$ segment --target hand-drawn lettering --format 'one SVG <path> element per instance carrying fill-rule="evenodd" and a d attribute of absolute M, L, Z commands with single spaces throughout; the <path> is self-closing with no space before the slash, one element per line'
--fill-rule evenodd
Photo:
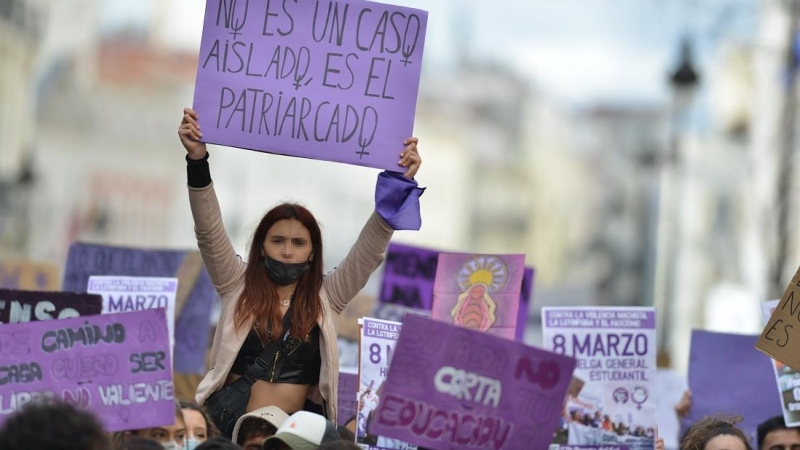
<path fill-rule="evenodd" d="M 161 351 L 157 351 L 155 352 L 149 352 L 135 353 L 130 355 L 130 362 L 134 365 L 130 373 L 147 372 L 152 372 L 162 370 L 167 370 L 163 363 L 166 356 L 165 352 Z"/>
<path fill-rule="evenodd" d="M 777 319 L 768 330 L 765 335 L 765 339 L 770 341 L 774 341 L 778 347 L 784 347 L 788 344 L 789 336 L 789 330 L 793 328 L 793 325 L 784 323 L 783 319 Z M 778 338 L 771 337 L 769 335 L 775 330 Z"/>
<path fill-rule="evenodd" d="M 327 13 L 323 24 L 319 26 L 319 0 L 317 0 L 315 5 L 312 23 L 312 37 L 315 42 L 321 42 L 325 40 L 327 35 L 327 43 L 332 43 L 335 41 L 337 46 L 342 46 L 346 27 L 346 21 L 348 14 L 349 4 L 345 4 L 340 19 L 339 3 L 330 1 L 328 3 Z"/>
<path fill-rule="evenodd" d="M 220 100 L 217 118 L 217 128 L 228 128 L 233 126 L 244 132 L 280 136 L 288 135 L 292 138 L 306 141 L 310 140 L 308 130 L 313 128 L 313 139 L 317 142 L 348 142 L 358 135 L 358 143 L 362 148 L 357 154 L 370 155 L 365 150 L 374 140 L 378 125 L 377 109 L 366 105 L 361 112 L 350 105 L 324 101 L 314 106 L 311 100 L 305 97 L 284 96 L 282 90 L 277 96 L 259 89 L 246 88 L 237 93 L 224 86 L 220 93 Z"/>
<path fill-rule="evenodd" d="M 57 359 L 52 362 L 51 367 L 51 371 L 54 378 L 61 379 L 79 380 L 105 376 L 114 376 L 118 373 L 119 367 L 119 363 L 117 357 L 113 354 L 101 354 L 90 356 L 77 356 L 66 358 Z"/>
<path fill-rule="evenodd" d="M 391 65 L 392 61 L 381 57 L 372 57 L 370 63 L 370 67 L 366 85 L 364 95 L 370 97 L 376 97 L 393 100 L 395 97 L 387 95 L 386 90 L 389 83 L 389 77 L 391 70 Z M 382 76 L 375 75 L 376 71 L 381 69 L 376 69 L 376 62 L 382 62 L 385 66 L 385 76 L 383 76 L 382 91 L 380 94 L 370 92 L 371 80 L 380 80 Z M 379 67 L 382 64 L 378 64 Z"/>
<path fill-rule="evenodd" d="M 58 350 L 69 349 L 78 344 L 88 347 L 98 345 L 101 341 L 110 344 L 114 343 L 118 344 L 125 341 L 125 327 L 121 323 L 107 324 L 104 329 L 95 324 L 91 324 L 87 321 L 84 326 L 76 328 L 63 328 L 45 332 L 42 338 L 41 349 L 47 353 L 51 353 Z"/>
<path fill-rule="evenodd" d="M 502 383 L 498 380 L 449 366 L 444 366 L 439 369 L 434 377 L 433 383 L 437 391 L 450 395 L 458 399 L 473 402 L 494 408 L 498 408 L 502 394 Z"/>
<path fill-rule="evenodd" d="M 0 414 L 5 415 L 9 415 L 21 410 L 24 406 L 33 401 L 55 398 L 55 394 L 51 391 L 16 392 L 12 390 L 9 394 L 4 394 L 0 393 Z"/>
<path fill-rule="evenodd" d="M 482 414 L 463 411 L 449 411 L 424 402 L 389 393 L 384 395 L 381 399 L 382 406 L 378 408 L 377 421 L 383 426 L 395 428 L 403 428 L 422 438 L 445 443 L 456 443 L 462 448 L 490 449 L 497 450 L 503 447 L 505 443 L 512 435 L 514 431 L 514 424 L 507 422 L 503 419 Z"/>
<path fill-rule="evenodd" d="M 40 365 L 34 361 L 29 363 L 24 363 L 0 366 L 0 386 L 8 384 L 27 383 L 42 380 L 42 371 Z"/>
<path fill-rule="evenodd" d="M 281 17 L 281 14 L 271 12 L 272 0 L 267 0 L 262 30 L 262 35 L 267 36 L 274 36 L 274 32 L 268 31 L 269 23 L 271 17 Z M 281 36 L 288 36 L 294 29 L 294 20 L 292 15 L 287 8 L 287 0 L 282 0 L 282 12 L 289 24 L 288 29 L 284 30 L 279 26 L 276 31 Z M 296 4 L 297 4 L 297 0 L 291 0 Z"/>
<path fill-rule="evenodd" d="M 106 386 L 98 386 L 98 391 L 101 397 L 102 402 L 105 406 L 118 405 L 126 405 L 139 404 L 164 400 L 173 400 L 174 398 L 172 382 L 168 380 L 160 380 L 153 383 L 132 383 L 128 384 L 127 388 L 122 384 L 114 384 Z"/>
<path fill-rule="evenodd" d="M 354 84 L 355 78 L 350 62 L 351 58 L 358 60 L 358 55 L 349 52 L 346 56 L 341 53 L 333 53 L 329 52 L 326 57 L 326 61 L 323 78 L 322 85 L 328 87 L 346 90 L 351 88 Z M 344 65 L 350 76 L 344 81 L 349 83 L 347 85 L 343 85 L 342 80 L 338 80 L 338 77 L 331 77 L 333 78 L 337 78 L 335 85 L 333 81 L 329 82 L 328 77 L 329 74 L 337 74 L 341 73 L 341 69 L 333 67 L 338 65 L 334 61 L 338 62 L 339 58 L 344 58 Z"/>
<path fill-rule="evenodd" d="M 24 355 L 30 353 L 30 332 L 15 332 L 9 333 L 0 332 L 0 355 Z"/>
<path fill-rule="evenodd" d="M 544 360 L 538 363 L 536 370 L 533 367 L 534 364 L 525 354 L 518 360 L 514 374 L 515 379 L 519 380 L 524 378 L 528 383 L 540 385 L 544 389 L 551 389 L 557 385 L 561 378 L 560 372 L 560 368 L 557 362 Z"/>
<path fill-rule="evenodd" d="M 242 4 L 236 1 L 238 0 L 219 0 L 219 4 L 217 13 L 216 22 L 218 27 L 220 23 L 220 19 L 223 19 L 225 28 L 232 30 L 231 33 L 235 39 L 240 34 L 245 24 L 249 7 L 249 0 L 245 0 L 244 9 L 242 12 L 241 8 L 236 7 Z"/>
<path fill-rule="evenodd" d="M 66 402 L 80 409 L 86 409 L 91 403 L 91 393 L 87 388 L 83 387 L 78 387 L 74 392 L 70 390 L 66 389 L 62 390 L 61 398 Z"/>

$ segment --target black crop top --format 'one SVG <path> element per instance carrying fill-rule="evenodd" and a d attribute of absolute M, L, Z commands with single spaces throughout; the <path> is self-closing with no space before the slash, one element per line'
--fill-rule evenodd
<path fill-rule="evenodd" d="M 270 351 L 264 359 L 267 364 L 266 369 L 259 372 L 257 378 L 262 380 L 279 383 L 284 383 L 310 385 L 318 384 L 321 364 L 319 335 L 320 331 L 319 326 L 315 325 L 310 334 L 308 341 L 301 341 L 290 334 L 288 330 L 285 332 L 279 349 Z M 237 356 L 231 369 L 232 374 L 243 375 L 265 348 L 254 326 L 250 331 Z"/>

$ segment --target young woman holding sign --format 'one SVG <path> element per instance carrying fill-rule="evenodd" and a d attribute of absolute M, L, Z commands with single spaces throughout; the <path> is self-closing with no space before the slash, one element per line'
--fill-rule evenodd
<path fill-rule="evenodd" d="M 275 404 L 289 414 L 305 409 L 322 413 L 335 423 L 337 411 L 338 363 L 337 330 L 339 315 L 383 260 L 385 250 L 395 229 L 419 229 L 419 196 L 422 192 L 413 179 L 421 164 L 416 138 L 407 139 L 398 164 L 405 169 L 405 174 L 384 172 L 379 175 L 376 190 L 376 207 L 347 256 L 332 272 L 323 277 L 321 233 L 316 220 L 304 207 L 291 203 L 280 204 L 266 213 L 257 227 L 251 241 L 247 264 L 237 255 L 225 231 L 209 170 L 207 146 L 201 142 L 201 122 L 193 110 L 186 107 L 178 133 L 187 154 L 189 197 L 199 247 L 208 272 L 223 303 L 212 346 L 211 367 L 198 387 L 195 401 L 206 406 L 220 430 L 228 437 L 238 416 L 264 406 Z"/>

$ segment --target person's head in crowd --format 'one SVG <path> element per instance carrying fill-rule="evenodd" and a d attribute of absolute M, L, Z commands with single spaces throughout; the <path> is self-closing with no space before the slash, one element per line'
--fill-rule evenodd
<path fill-rule="evenodd" d="M 193 402 L 181 401 L 180 404 L 186 427 L 186 439 L 185 450 L 194 450 L 199 444 L 204 442 L 209 438 L 220 435 L 218 431 L 203 407 Z"/>
<path fill-rule="evenodd" d="M 264 441 L 269 437 L 274 435 L 279 427 L 289 416 L 282 410 L 276 406 L 266 406 L 255 410 L 245 414 L 238 419 L 233 430 L 232 441 L 238 444 L 246 450 L 258 450 L 262 449 Z"/>
<path fill-rule="evenodd" d="M 29 403 L 13 414 L 9 416 L 0 430 L 0 449 L 7 450 L 26 450 L 35 449 L 58 450 L 110 450 L 110 442 L 104 428 L 96 417 L 90 412 L 78 409 L 67 403 L 53 399 L 47 399 Z"/>
<path fill-rule="evenodd" d="M 341 440 L 337 442 L 327 443 L 319 446 L 317 450 L 361 450 L 359 446 L 352 441 Z"/>
<path fill-rule="evenodd" d="M 716 416 L 708 416 L 699 420 L 690 426 L 686 431 L 680 443 L 680 450 L 753 450 L 749 440 L 743 431 L 735 425 L 742 420 L 738 417 Z"/>
<path fill-rule="evenodd" d="M 242 447 L 236 444 L 221 436 L 216 436 L 208 439 L 204 442 L 200 444 L 196 447 L 196 450 L 242 450 Z"/>
<path fill-rule="evenodd" d="M 800 427 L 787 427 L 783 415 L 778 415 L 770 418 L 759 424 L 757 428 L 757 444 L 759 450 L 800 450 Z"/>
<path fill-rule="evenodd" d="M 155 427 L 126 431 L 121 433 L 121 440 L 123 444 L 133 437 L 142 437 L 151 439 L 161 444 L 163 450 L 182 450 L 185 444 L 186 426 L 180 405 L 176 400 L 175 405 L 175 414 L 173 423 Z"/>
<path fill-rule="evenodd" d="M 324 417 L 320 415 L 306 411 L 298 411 L 283 422 L 274 435 L 266 439 L 263 446 L 263 450 L 317 450 L 320 445 L 342 441 L 335 425 Z"/>
<path fill-rule="evenodd" d="M 342 440 L 355 442 L 355 433 L 347 427 L 344 425 L 340 426 L 337 426 L 337 431 L 339 434 Z"/>
<path fill-rule="evenodd" d="M 161 444 L 153 439 L 141 437 L 132 437 L 120 445 L 119 450 L 164 450 Z"/>

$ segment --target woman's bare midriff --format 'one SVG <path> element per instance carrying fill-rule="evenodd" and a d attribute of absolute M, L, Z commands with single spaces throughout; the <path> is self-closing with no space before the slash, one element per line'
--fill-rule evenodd
<path fill-rule="evenodd" d="M 289 415 L 293 413 L 304 409 L 306 397 L 308 393 L 309 385 L 305 385 L 285 383 L 275 383 L 262 380 L 258 380 L 252 385 L 250 398 L 246 410 L 249 412 L 262 407 L 272 405 L 277 406 Z M 233 374 L 229 374 L 226 381 L 226 385 L 234 382 L 241 375 Z"/>

